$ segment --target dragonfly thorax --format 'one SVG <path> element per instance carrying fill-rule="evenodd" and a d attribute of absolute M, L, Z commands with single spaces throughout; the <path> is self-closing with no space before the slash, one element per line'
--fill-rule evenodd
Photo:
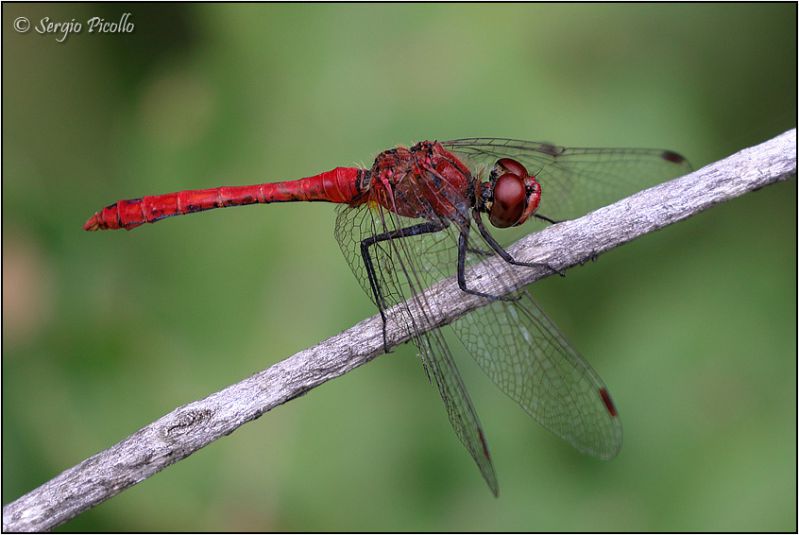
<path fill-rule="evenodd" d="M 437 142 L 423 141 L 409 148 L 399 147 L 385 151 L 378 155 L 368 174 L 368 180 L 364 186 L 368 191 L 368 200 L 401 216 L 425 219 L 429 221 L 460 219 L 468 215 L 472 200 L 468 199 L 471 186 L 471 172 L 467 166 Z"/>

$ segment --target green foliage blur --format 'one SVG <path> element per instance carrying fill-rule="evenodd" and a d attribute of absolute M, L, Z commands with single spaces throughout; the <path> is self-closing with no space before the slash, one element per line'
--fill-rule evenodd
<path fill-rule="evenodd" d="M 173 409 L 242 379 L 375 313 L 344 261 L 332 236 L 334 208 L 325 204 L 257 206 L 178 218 L 131 232 L 84 233 L 80 226 L 94 211 L 118 199 L 178 190 L 296 178 L 341 165 L 365 164 L 383 149 L 420 140 L 481 136 L 514 137 L 577 146 L 662 147 L 680 151 L 699 167 L 796 126 L 796 4 L 674 5 L 236 5 L 4 4 L 3 9 L 3 104 L 2 243 L 3 249 L 2 502 L 7 503 Z M 534 285 L 540 303 L 609 384 L 626 428 L 621 456 L 608 463 L 582 456 L 537 425 L 489 382 L 464 353 L 456 355 L 492 447 L 501 493 L 495 500 L 451 429 L 435 388 L 429 385 L 412 346 L 404 347 L 289 403 L 59 528 L 64 531 L 257 530 L 383 530 L 796 531 L 796 180 L 742 197 L 604 255 L 596 262 Z M 83 21 L 84 31 L 58 43 L 62 35 L 14 32 L 13 20 Z M 84 22 L 94 16 L 117 21 L 126 12 L 136 27 L 132 34 L 88 34 Z"/>

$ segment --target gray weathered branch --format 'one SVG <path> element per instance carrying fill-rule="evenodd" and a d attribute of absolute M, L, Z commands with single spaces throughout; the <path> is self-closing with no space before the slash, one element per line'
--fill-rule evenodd
<path fill-rule="evenodd" d="M 311 348 L 296 354 L 240 382 L 202 399 L 178 408 L 106 450 L 63 472 L 51 480 L 3 508 L 3 531 L 38 531 L 51 529 L 143 480 L 276 407 L 383 354 L 382 322 L 377 315 Z M 643 235 L 689 217 L 716 204 L 796 175 L 796 133 L 793 129 L 763 144 L 747 149 L 683 177 L 646 190 L 578 219 L 555 225 L 519 241 L 508 250 L 519 260 L 541 262 L 560 268 L 572 266 Z M 486 302 L 459 290 L 455 281 L 448 279 L 429 288 L 427 303 L 434 312 L 430 329 L 448 323 Z M 491 268 L 494 273 L 514 269 L 526 285 L 548 275 L 548 270 L 536 268 L 516 268 L 500 262 Z M 390 347 L 407 341 L 407 335 L 389 328 L 388 339 Z"/>

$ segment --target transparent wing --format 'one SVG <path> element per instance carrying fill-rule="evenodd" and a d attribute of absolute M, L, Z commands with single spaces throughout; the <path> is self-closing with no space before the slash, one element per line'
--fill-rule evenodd
<path fill-rule="evenodd" d="M 370 253 L 375 269 L 375 275 L 387 307 L 397 305 L 388 321 L 399 325 L 412 339 L 418 350 L 428 378 L 434 380 L 446 408 L 447 414 L 454 431 L 471 455 L 493 493 L 498 496 L 498 485 L 485 438 L 476 413 L 448 347 L 439 329 L 423 334 L 423 327 L 430 322 L 429 305 L 419 293 L 426 287 L 426 279 L 416 262 L 415 255 L 419 249 L 440 250 L 446 238 L 446 232 L 443 236 L 428 235 L 382 241 L 370 247 Z M 354 208 L 344 206 L 339 208 L 336 226 L 336 237 L 349 264 L 360 283 L 371 299 L 375 301 L 361 253 L 361 242 L 365 239 L 399 229 L 409 227 L 424 221 L 397 216 L 378 207 L 370 208 L 365 206 Z M 412 315 L 408 300 L 416 305 L 413 309 L 421 311 L 421 317 Z"/>
<path fill-rule="evenodd" d="M 608 390 L 600 377 L 570 344 L 551 319 L 546 316 L 527 291 L 523 289 L 514 293 L 516 300 L 495 301 L 460 318 L 450 325 L 456 335 L 481 368 L 495 384 L 539 423 L 583 453 L 606 459 L 614 457 L 620 449 L 622 442 L 622 427 Z M 451 227 L 430 238 L 422 236 L 407 239 L 410 262 L 418 264 L 426 286 L 456 273 L 458 231 Z M 467 287 L 489 293 L 496 292 L 496 285 L 507 290 L 519 286 L 514 271 L 491 274 L 489 269 L 489 276 L 480 279 L 467 277 Z M 467 255 L 467 275 L 470 267 L 494 255 L 473 224 L 469 234 L 470 251 Z"/>
<path fill-rule="evenodd" d="M 498 484 L 485 437 L 475 410 L 462 379 L 440 330 L 415 337 L 414 343 L 418 349 L 428 377 L 434 380 L 445 406 L 449 420 L 456 434 L 476 463 L 484 479 L 495 496 L 499 493 Z"/>
<path fill-rule="evenodd" d="M 605 385 L 595 371 L 571 346 L 555 325 L 538 306 L 527 291 L 518 292 L 519 301 L 500 301 L 476 310 L 453 323 L 452 328 L 479 365 L 492 380 L 538 422 L 581 452 L 604 459 L 610 459 L 618 453 L 622 443 L 622 427 Z"/>
<path fill-rule="evenodd" d="M 442 142 L 443 146 L 460 157 L 481 180 L 486 180 L 497 159 L 508 157 L 520 161 L 532 175 L 536 176 L 541 184 L 542 192 L 538 213 L 555 220 L 573 219 L 646 188 L 692 171 L 690 165 L 684 157 L 673 151 L 658 149 L 565 148 L 546 143 L 494 138 L 471 138 Z"/>

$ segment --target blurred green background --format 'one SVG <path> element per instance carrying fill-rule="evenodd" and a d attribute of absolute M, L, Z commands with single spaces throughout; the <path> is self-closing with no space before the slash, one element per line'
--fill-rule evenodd
<path fill-rule="evenodd" d="M 340 165 L 366 164 L 382 149 L 423 139 L 492 136 L 541 140 L 576 146 L 652 146 L 680 150 L 697 168 L 796 126 L 796 6 L 792 4 L 724 5 L 4 5 L 3 9 L 3 498 L 5 504 L 182 404 L 199 399 L 355 324 L 375 311 L 349 271 L 332 236 L 334 209 L 328 205 L 284 205 L 220 211 L 176 219 L 132 232 L 82 233 L 81 224 L 97 209 L 120 198 L 179 190 L 301 177 Z M 412 347 L 405 347 L 285 405 L 60 528 L 68 530 L 383 530 L 796 531 L 796 180 L 737 199 L 602 256 L 599 261 L 534 285 L 539 301 L 610 386 L 625 425 L 625 445 L 618 459 L 606 463 L 582 456 L 537 425 L 491 384 L 464 354 L 456 354 L 492 447 L 502 495 L 495 500 L 451 430 L 435 388 L 429 385 Z M 55 36 L 13 32 L 14 18 L 84 21 L 95 15 L 115 21 L 129 11 L 133 34 Z"/>

